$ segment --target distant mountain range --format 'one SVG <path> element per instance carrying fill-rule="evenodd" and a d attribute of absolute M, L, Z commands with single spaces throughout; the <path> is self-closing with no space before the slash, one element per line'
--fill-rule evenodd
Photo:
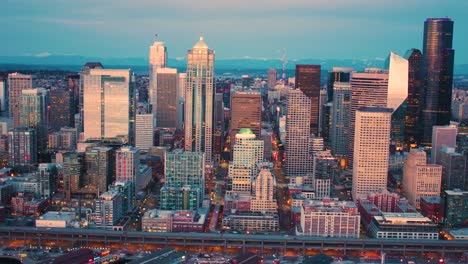
<path fill-rule="evenodd" d="M 53 69 L 60 70 L 79 71 L 86 62 L 101 62 L 106 68 L 131 68 L 138 73 L 142 74 L 147 73 L 148 65 L 148 60 L 144 58 L 107 58 L 76 56 L 56 55 L 47 55 L 43 56 L 0 56 L 0 71 L 17 70 L 42 70 Z M 282 67 L 282 62 L 278 59 L 268 59 L 240 58 L 238 59 L 217 59 L 215 63 L 215 68 L 218 74 L 224 74 L 228 73 L 237 74 L 244 72 L 253 72 L 260 75 L 266 74 L 267 69 L 274 68 L 280 71 Z M 372 59 L 305 59 L 289 61 L 286 65 L 288 72 L 295 68 L 295 64 L 318 64 L 322 65 L 322 70 L 329 70 L 333 67 L 351 67 L 357 70 L 361 70 L 371 67 L 383 67 L 384 58 L 374 58 Z M 181 71 L 185 71 L 186 65 L 185 59 L 182 60 L 169 58 L 167 66 L 177 68 Z M 460 65 L 455 65 L 455 74 L 468 74 L 468 64 L 462 64 Z"/>

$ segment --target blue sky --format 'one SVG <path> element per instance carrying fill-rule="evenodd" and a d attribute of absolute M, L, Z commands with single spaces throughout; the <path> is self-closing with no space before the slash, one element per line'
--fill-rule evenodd
<path fill-rule="evenodd" d="M 0 20 L 2 27 L 0 42 L 0 55 L 75 55 L 105 57 L 146 57 L 156 32 L 160 40 L 165 41 L 171 58 L 184 57 L 186 53 L 197 41 L 199 36 L 203 35 L 207 44 L 216 51 L 217 58 L 225 59 L 245 57 L 264 58 L 278 58 L 282 56 L 282 50 L 286 47 L 288 59 L 322 58 L 335 59 L 343 58 L 352 59 L 386 57 L 390 50 L 402 54 L 409 48 L 422 48 L 423 24 L 426 17 L 450 17 L 455 21 L 454 32 L 455 64 L 468 63 L 468 0 L 462 0 L 183 0 L 69 0 L 2 0 Z"/>

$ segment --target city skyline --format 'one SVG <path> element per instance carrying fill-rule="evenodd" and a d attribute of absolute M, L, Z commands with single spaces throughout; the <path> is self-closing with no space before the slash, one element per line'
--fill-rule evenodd
<path fill-rule="evenodd" d="M 291 3 L 271 2 L 267 5 L 263 3 L 248 3 L 243 0 L 239 3 L 215 3 L 207 0 L 201 1 L 195 5 L 186 1 L 179 1 L 175 3 L 154 3 L 142 0 L 135 3 L 123 1 L 113 2 L 110 7 L 106 1 L 95 4 L 92 9 L 86 1 L 65 3 L 48 0 L 39 4 L 31 1 L 18 1 L 7 3 L 5 14 L 0 21 L 12 24 L 4 37 L 10 41 L 0 44 L 0 56 L 14 56 L 29 55 L 34 56 L 67 55 L 146 58 L 147 48 L 154 40 L 154 35 L 159 34 L 158 40 L 166 42 L 168 49 L 168 57 L 182 59 L 193 39 L 201 35 L 210 40 L 211 46 L 217 51 L 220 59 L 243 58 L 261 58 L 276 59 L 282 57 L 283 48 L 286 49 L 288 60 L 312 58 L 345 58 L 350 59 L 381 58 L 390 51 L 402 54 L 410 48 L 422 49 L 423 28 L 420 22 L 429 17 L 450 17 L 456 21 L 453 48 L 457 51 L 455 64 L 468 63 L 468 50 L 462 49 L 468 35 L 465 28 L 458 26 L 466 24 L 468 19 L 463 16 L 463 11 L 468 7 L 468 3 L 455 0 L 442 4 L 438 1 L 394 1 L 387 3 L 376 1 L 362 0 L 350 2 L 341 0 L 323 2 L 298 0 Z M 96 13 L 106 5 L 106 14 Z M 34 39 L 34 46 L 23 39 Z M 347 45 L 342 45 L 345 38 Z M 251 41 L 241 41 L 246 38 Z"/>

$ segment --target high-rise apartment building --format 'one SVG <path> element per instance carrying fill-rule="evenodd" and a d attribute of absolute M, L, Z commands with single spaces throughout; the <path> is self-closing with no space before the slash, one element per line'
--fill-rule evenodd
<path fill-rule="evenodd" d="M 285 163 L 286 175 L 291 177 L 307 175 L 311 170 L 311 162 L 309 153 L 310 137 L 310 118 L 311 100 L 299 89 L 288 91 L 287 98 L 286 132 L 286 141 L 285 152 L 286 156 Z"/>
<path fill-rule="evenodd" d="M 63 89 L 50 90 L 50 96 L 49 127 L 54 131 L 58 131 L 62 127 L 74 127 L 74 119 L 75 109 L 73 93 L 71 90 Z"/>
<path fill-rule="evenodd" d="M 449 18 L 428 18 L 424 24 L 423 51 L 424 90 L 424 101 L 422 109 L 423 135 L 423 144 L 429 144 L 432 137 L 432 126 L 443 126 L 449 124 L 451 116 L 451 110 L 453 75 L 454 59 L 454 50 L 452 47 L 454 21 Z"/>
<path fill-rule="evenodd" d="M 9 114 L 13 121 L 13 127 L 16 128 L 20 126 L 19 115 L 19 98 L 22 94 L 22 90 L 28 89 L 32 89 L 32 75 L 26 75 L 18 73 L 12 73 L 8 75 L 7 85 L 8 83 L 8 88 Z"/>
<path fill-rule="evenodd" d="M 21 95 L 19 98 L 19 125 L 22 127 L 32 128 L 35 129 L 37 137 L 38 151 L 42 152 L 47 148 L 48 130 L 48 110 L 50 104 L 49 97 L 49 91 L 38 87 L 37 89 L 29 89 L 23 90 Z"/>
<path fill-rule="evenodd" d="M 213 126 L 213 110 L 214 88 L 213 84 L 214 78 L 214 51 L 209 49 L 201 36 L 199 41 L 187 54 L 187 75 L 185 109 L 185 151 L 205 152 L 205 163 L 212 163 L 212 148 Z"/>
<path fill-rule="evenodd" d="M 177 92 L 177 86 L 179 77 L 175 68 L 158 68 L 154 70 L 155 78 L 155 85 L 150 90 L 150 102 L 152 106 L 152 112 L 155 117 L 155 126 L 161 128 L 168 128 L 175 129 L 177 126 L 177 109 L 179 106 Z"/>
<path fill-rule="evenodd" d="M 451 147 L 455 148 L 457 143 L 456 141 L 457 137 L 458 130 L 457 126 L 453 125 L 449 125 L 447 126 L 436 126 L 432 127 L 432 139 L 431 144 L 432 142 L 431 155 L 431 163 L 436 164 L 440 164 L 439 161 L 440 152 L 443 147 Z"/>
<path fill-rule="evenodd" d="M 250 194 L 252 182 L 253 178 L 257 175 L 256 166 L 259 162 L 263 161 L 264 148 L 264 144 L 263 140 L 257 138 L 251 129 L 245 128 L 240 130 L 238 134 L 236 134 L 233 152 L 233 159 L 229 166 L 229 176 L 232 180 L 232 190 L 236 192 Z"/>
<path fill-rule="evenodd" d="M 17 128 L 8 132 L 9 142 L 8 144 L 9 148 L 9 155 L 10 159 L 9 163 L 13 166 L 21 165 L 20 166 L 32 165 L 37 163 L 37 141 L 36 130 L 29 128 Z"/>
<path fill-rule="evenodd" d="M 352 185 L 352 196 L 355 201 L 365 196 L 370 192 L 379 192 L 387 188 L 388 165 L 389 159 L 389 147 L 391 119 L 392 109 L 387 108 L 369 107 L 361 107 L 356 111 L 354 141 L 354 155 Z"/>
<path fill-rule="evenodd" d="M 154 132 L 154 119 L 152 114 L 137 114 L 135 121 L 135 147 L 146 151 L 153 146 Z"/>
<path fill-rule="evenodd" d="M 270 69 L 269 68 L 268 73 L 267 85 L 269 89 L 273 89 L 275 87 L 277 78 L 277 71 L 274 69 Z"/>
<path fill-rule="evenodd" d="M 403 187 L 410 204 L 419 209 L 420 207 L 420 201 L 422 196 L 432 196 L 436 197 L 440 196 L 441 181 L 442 173 L 442 165 L 427 164 L 426 159 L 426 153 L 422 150 L 412 148 L 404 165 L 403 182 Z"/>
<path fill-rule="evenodd" d="M 137 189 L 137 180 L 139 177 L 140 153 L 140 149 L 130 146 L 124 146 L 117 150 L 115 155 L 116 161 L 115 159 L 116 171 L 116 181 L 130 181 L 135 189 Z"/>
<path fill-rule="evenodd" d="M 68 202 L 74 194 L 78 192 L 81 187 L 80 182 L 82 178 L 84 171 L 84 162 L 83 164 L 84 157 L 83 153 L 69 152 L 63 154 L 63 181 L 65 198 Z"/>
<path fill-rule="evenodd" d="M 318 137 L 319 129 L 319 125 L 320 91 L 320 72 L 321 68 L 320 65 L 302 65 L 298 64 L 296 67 L 296 73 L 295 78 L 296 84 L 296 88 L 303 92 L 310 100 L 310 133 L 314 134 Z"/>
<path fill-rule="evenodd" d="M 251 129 L 258 139 L 261 134 L 261 125 L 262 103 L 262 98 L 260 93 L 256 92 L 237 92 L 232 94 L 231 103 L 231 112 L 230 129 L 229 133 L 231 140 L 231 145 L 234 145 L 234 139 L 239 130 L 243 128 L 247 128 Z"/>
<path fill-rule="evenodd" d="M 128 141 L 132 144 L 133 140 L 135 113 L 135 102 L 133 82 L 130 81 L 130 69 L 90 69 L 88 73 L 82 75 L 84 105 L 84 139 L 96 139 L 122 137 L 128 137 Z"/>
<path fill-rule="evenodd" d="M 408 93 L 406 114 L 405 127 L 405 135 L 404 140 L 407 145 L 408 146 L 412 144 L 419 144 L 421 141 L 421 124 L 419 123 L 420 119 L 421 109 L 421 97 L 423 85 L 422 66 L 422 54 L 420 50 L 416 49 L 409 49 L 404 57 L 408 60 Z"/>
<path fill-rule="evenodd" d="M 94 147 L 89 149 L 85 152 L 84 159 L 84 165 L 86 172 L 82 177 L 81 186 L 88 186 L 96 191 L 96 197 L 108 190 L 108 186 L 112 183 L 112 178 L 114 170 L 115 155 L 115 151 L 110 147 Z"/>
<path fill-rule="evenodd" d="M 161 209 L 166 210 L 196 210 L 202 205 L 205 189 L 205 174 L 204 163 L 205 165 L 204 153 L 198 152 L 185 152 L 179 149 L 178 150 L 167 152 L 165 154 L 165 174 L 166 180 L 164 186 L 161 190 Z"/>
<path fill-rule="evenodd" d="M 350 125 L 349 148 L 348 152 L 349 154 L 348 161 L 352 166 L 354 159 L 353 157 L 354 153 L 354 148 L 356 111 L 362 107 L 387 107 L 388 85 L 389 77 L 388 72 L 383 72 L 382 70 L 374 68 L 370 68 L 362 72 L 352 72 L 350 81 L 352 94 L 351 96 L 350 119 Z"/>
<path fill-rule="evenodd" d="M 124 215 L 123 208 L 123 201 L 122 194 L 117 191 L 113 190 L 104 193 L 99 196 L 95 201 L 95 223 L 98 228 L 112 229 Z"/>
<path fill-rule="evenodd" d="M 332 153 L 336 156 L 342 157 L 347 157 L 349 153 L 348 150 L 349 149 L 350 123 L 351 91 L 351 86 L 349 82 L 335 82 L 333 89 L 334 89 L 333 96 L 333 111 L 331 134 L 331 147 Z"/>

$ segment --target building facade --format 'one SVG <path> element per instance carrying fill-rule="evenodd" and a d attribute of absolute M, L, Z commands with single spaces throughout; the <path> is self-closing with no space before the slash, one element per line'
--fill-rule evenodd
<path fill-rule="evenodd" d="M 8 75 L 7 83 L 8 85 L 8 95 L 9 115 L 13 121 L 13 127 L 16 128 L 20 126 L 19 106 L 20 106 L 19 102 L 19 98 L 22 94 L 22 90 L 32 89 L 32 75 L 26 75 L 18 73 L 12 73 Z"/>
<path fill-rule="evenodd" d="M 200 41 L 187 53 L 186 89 L 185 112 L 185 151 L 205 152 L 205 162 L 210 165 L 212 161 L 213 114 L 214 86 L 213 87 L 214 75 L 214 51 L 209 49 L 201 36 Z"/>
<path fill-rule="evenodd" d="M 296 73 L 295 78 L 296 84 L 296 88 L 304 93 L 310 101 L 310 133 L 319 136 L 319 125 L 320 99 L 320 77 L 321 65 L 306 65 L 296 64 Z"/>
<path fill-rule="evenodd" d="M 392 109 L 387 108 L 369 107 L 362 107 L 356 111 L 354 141 L 354 155 L 352 185 L 352 196 L 355 201 L 371 192 L 378 192 L 387 188 L 388 165 L 389 159 L 389 147 L 391 119 Z"/>

